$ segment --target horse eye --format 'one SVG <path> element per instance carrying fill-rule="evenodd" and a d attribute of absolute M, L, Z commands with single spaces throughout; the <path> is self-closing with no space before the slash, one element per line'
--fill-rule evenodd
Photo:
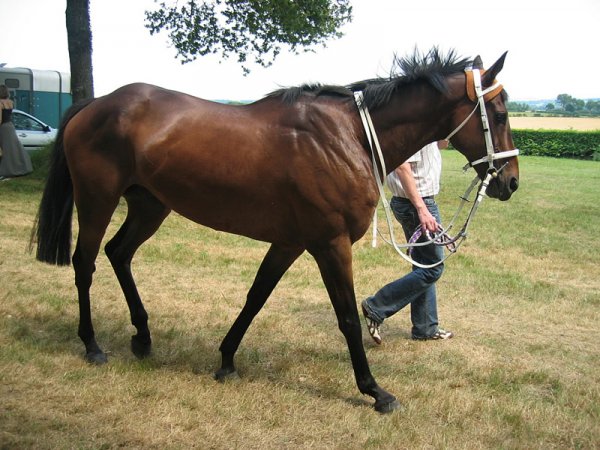
<path fill-rule="evenodd" d="M 506 124 L 507 119 L 508 115 L 506 112 L 496 112 L 495 115 L 495 121 L 500 124 Z"/>

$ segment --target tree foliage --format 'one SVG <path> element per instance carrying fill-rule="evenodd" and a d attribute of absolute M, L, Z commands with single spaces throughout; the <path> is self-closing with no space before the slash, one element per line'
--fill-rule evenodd
<path fill-rule="evenodd" d="M 561 94 L 557 96 L 556 100 L 562 110 L 571 115 L 596 115 L 600 114 L 600 100 L 596 99 L 590 99 L 586 100 L 578 99 L 568 94 Z"/>
<path fill-rule="evenodd" d="M 600 101 L 596 100 L 588 100 L 585 105 L 585 109 L 592 113 L 596 114 L 600 113 Z"/>
<path fill-rule="evenodd" d="M 558 104 L 560 104 L 563 109 L 565 109 L 567 105 L 572 103 L 573 102 L 573 98 L 571 95 L 567 94 L 559 94 L 556 99 Z"/>
<path fill-rule="evenodd" d="M 507 110 L 510 112 L 525 112 L 529 110 L 530 108 L 528 104 L 526 103 L 521 103 L 517 102 L 509 101 L 506 106 L 507 106 Z"/>
<path fill-rule="evenodd" d="M 176 57 L 185 63 L 195 60 L 199 56 L 210 54 L 220 54 L 224 58 L 228 58 L 233 54 L 237 55 L 237 59 L 245 74 L 249 72 L 248 61 L 250 57 L 254 57 L 254 62 L 264 67 L 270 66 L 285 46 L 295 53 L 312 50 L 315 45 L 325 45 L 327 39 L 341 37 L 340 27 L 352 19 L 352 8 L 347 0 L 216 0 L 210 1 L 188 0 L 183 4 L 168 5 L 162 1 L 154 11 L 146 11 L 146 26 L 152 35 L 166 30 L 169 40 L 177 52 Z"/>
<path fill-rule="evenodd" d="M 580 111 L 584 109 L 585 105 L 585 101 L 580 99 L 575 98 L 568 94 L 559 94 L 557 97 L 557 101 L 565 111 L 573 112 L 576 111 Z"/>

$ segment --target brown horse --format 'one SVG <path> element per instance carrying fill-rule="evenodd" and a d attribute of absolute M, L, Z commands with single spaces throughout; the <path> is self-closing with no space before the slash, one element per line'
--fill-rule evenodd
<path fill-rule="evenodd" d="M 215 375 L 220 381 L 235 373 L 234 355 L 248 327 L 288 268 L 306 250 L 315 258 L 347 344 L 359 391 L 375 398 L 375 410 L 388 413 L 399 405 L 394 396 L 379 387 L 371 374 L 363 346 L 352 275 L 352 245 L 366 233 L 379 198 L 368 143 L 353 95 L 356 90 L 364 91 L 364 104 L 369 108 L 389 172 L 429 142 L 443 139 L 477 107 L 467 95 L 465 71 L 472 62 L 451 52 L 444 56 L 435 48 L 426 53 L 395 60 L 396 73 L 385 79 L 368 80 L 348 86 L 306 86 L 277 91 L 254 103 L 241 106 L 219 104 L 146 84 L 130 84 L 108 95 L 74 107 L 63 120 L 53 152 L 52 163 L 33 233 L 39 260 L 60 265 L 69 264 L 73 202 L 77 208 L 79 231 L 73 261 L 80 311 L 79 336 L 85 345 L 87 361 L 103 364 L 108 359 L 95 340 L 90 309 L 90 289 L 96 259 L 105 231 L 121 197 L 125 198 L 129 207 L 125 223 L 104 248 L 124 293 L 137 334 L 132 337 L 132 350 L 139 358 L 150 354 L 151 342 L 146 313 L 129 267 L 136 251 L 158 228 L 172 210 L 198 223 L 219 230 L 273 243 L 259 268 L 244 307 L 221 344 L 222 365 Z M 503 92 L 486 102 L 495 152 L 514 148 L 505 105 L 506 96 Z M 470 162 L 485 156 L 486 147 L 479 114 L 473 115 L 451 141 Z M 511 156 L 491 183 L 487 194 L 506 201 L 518 187 L 518 162 Z M 483 88 L 491 85 L 504 64 L 504 55 L 482 75 Z M 482 178 L 488 169 L 478 164 L 477 170 Z"/>

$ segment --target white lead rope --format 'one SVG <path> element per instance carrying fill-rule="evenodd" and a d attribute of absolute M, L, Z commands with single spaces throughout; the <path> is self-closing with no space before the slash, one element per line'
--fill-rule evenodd
<path fill-rule="evenodd" d="M 395 239 L 391 217 L 390 207 L 385 195 L 384 180 L 387 172 L 383 155 L 368 109 L 364 103 L 364 96 L 361 90 L 354 93 L 356 102 L 371 151 L 373 166 L 377 185 L 386 216 L 390 238 L 389 242 L 382 236 L 383 240 L 394 247 L 399 255 L 415 266 L 422 268 L 431 268 L 440 265 L 453 253 L 458 249 L 467 236 L 467 229 L 479 205 L 483 199 L 490 181 L 498 172 L 493 165 L 493 161 L 519 155 L 518 149 L 494 153 L 493 146 L 485 104 L 484 95 L 498 87 L 499 82 L 482 91 L 480 70 L 473 69 L 474 86 L 478 101 L 471 113 L 444 139 L 448 140 L 461 130 L 480 106 L 481 116 L 486 146 L 487 155 L 466 165 L 465 169 L 487 161 L 489 165 L 487 175 L 481 183 L 478 193 L 466 220 L 458 235 L 449 242 L 453 247 L 450 253 L 436 263 L 428 265 L 421 264 L 404 253 L 403 249 L 433 244 L 440 245 L 447 245 L 444 240 L 459 214 L 478 181 L 477 175 L 462 198 L 462 201 L 449 226 L 438 233 L 427 241 L 404 244 L 398 244 Z M 378 232 L 377 219 L 377 210 L 375 210 L 373 221 L 373 227 L 372 246 L 375 247 Z"/>
<path fill-rule="evenodd" d="M 422 268 L 431 268 L 440 264 L 444 260 L 432 265 L 424 265 L 415 261 L 402 251 L 403 248 L 407 248 L 411 245 L 405 244 L 404 245 L 396 243 L 391 217 L 390 207 L 385 195 L 383 180 L 387 173 L 380 145 L 372 123 L 371 117 L 367 107 L 364 104 L 363 92 L 359 91 L 355 93 L 355 100 L 358 107 L 369 145 L 371 149 L 372 159 L 376 182 L 384 209 L 387 221 L 391 241 L 390 243 L 400 256 L 412 264 Z M 376 247 L 377 225 L 377 210 L 375 210 L 373 221 L 373 239 L 372 246 Z M 377 163 L 376 155 L 378 156 L 382 175 L 380 173 Z"/>

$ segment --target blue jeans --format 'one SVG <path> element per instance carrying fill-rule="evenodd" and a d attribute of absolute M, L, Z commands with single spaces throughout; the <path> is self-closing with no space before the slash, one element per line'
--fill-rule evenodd
<path fill-rule="evenodd" d="M 417 338 L 429 337 L 438 331 L 438 324 L 436 290 L 435 282 L 439 279 L 443 271 L 443 263 L 433 268 L 425 269 L 413 266 L 412 271 L 403 277 L 384 286 L 373 296 L 366 299 L 362 304 L 370 318 L 376 321 L 381 322 L 396 313 L 407 305 L 411 304 L 412 335 Z M 416 209 L 409 200 L 399 197 L 393 197 L 390 204 L 395 217 L 401 223 L 407 242 L 420 223 Z M 443 247 L 432 245 L 413 247 L 412 258 L 417 262 L 428 265 L 441 260 L 444 256 Z M 439 209 L 433 197 L 428 197 L 423 199 L 431 214 L 441 223 Z M 418 241 L 426 241 L 424 234 Z"/>

